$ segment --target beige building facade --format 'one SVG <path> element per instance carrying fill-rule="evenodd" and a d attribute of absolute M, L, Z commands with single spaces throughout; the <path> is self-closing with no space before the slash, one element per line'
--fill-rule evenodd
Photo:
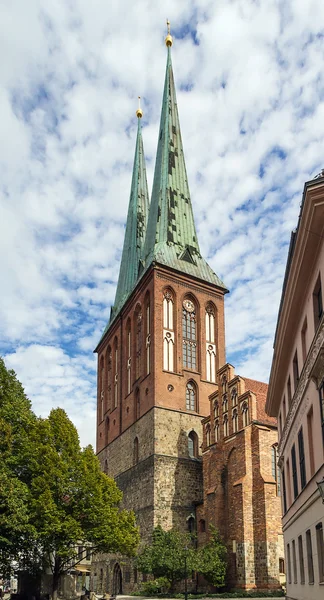
<path fill-rule="evenodd" d="M 278 457 L 281 471 L 283 526 L 287 571 L 287 598 L 294 600 L 321 600 L 324 596 L 324 508 L 317 483 L 324 478 L 324 326 L 323 302 L 324 266 L 324 172 L 320 176 L 305 184 L 300 214 L 297 229 L 292 235 L 275 338 L 273 359 L 266 408 L 267 414 L 278 417 L 279 435 Z"/>

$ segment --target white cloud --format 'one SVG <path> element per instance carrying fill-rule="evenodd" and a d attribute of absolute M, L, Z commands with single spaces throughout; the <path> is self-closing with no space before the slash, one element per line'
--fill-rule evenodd
<path fill-rule="evenodd" d="M 0 65 L 0 200 L 1 206 L 0 239 L 0 320 L 6 364 L 15 368 L 37 411 L 44 415 L 59 402 L 78 425 L 83 443 L 94 439 L 95 358 L 91 353 L 107 321 L 117 278 L 129 195 L 136 128 L 137 97 L 140 93 L 144 110 L 143 131 L 149 186 L 152 182 L 165 69 L 164 22 L 168 16 L 176 39 L 172 51 L 184 148 L 198 234 L 203 254 L 231 291 L 226 300 L 227 356 L 244 375 L 267 380 L 271 357 L 272 343 L 290 234 L 297 222 L 303 184 L 322 168 L 322 143 L 324 132 L 324 91 L 323 58 L 324 15 L 321 0 L 297 1 L 210 0 L 146 1 L 109 3 L 99 0 L 91 4 L 85 0 L 51 2 L 13 0 L 0 7 L 0 53 L 5 58 Z"/>

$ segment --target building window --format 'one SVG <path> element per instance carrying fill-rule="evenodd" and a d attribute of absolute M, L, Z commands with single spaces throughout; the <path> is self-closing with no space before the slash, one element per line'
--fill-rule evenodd
<path fill-rule="evenodd" d="M 216 355 L 215 332 L 215 309 L 212 304 L 208 304 L 206 308 L 205 318 L 206 330 L 206 380 L 215 383 L 216 381 Z"/>
<path fill-rule="evenodd" d="M 297 568 L 296 553 L 295 540 L 292 540 L 292 551 L 293 567 L 294 583 L 297 583 Z"/>
<path fill-rule="evenodd" d="M 304 444 L 303 433 L 303 429 L 301 428 L 298 434 L 298 441 L 299 457 L 300 475 L 301 485 L 301 489 L 303 489 L 306 485 L 306 470 L 305 463 Z"/>
<path fill-rule="evenodd" d="M 281 574 L 285 574 L 285 563 L 284 558 L 279 558 L 279 573 Z"/>
<path fill-rule="evenodd" d="M 288 582 L 290 585 L 292 581 L 291 572 L 291 561 L 290 548 L 290 544 L 287 544 L 287 566 L 288 574 L 287 572 L 288 578 Z"/>
<path fill-rule="evenodd" d="M 206 523 L 204 519 L 201 519 L 199 522 L 199 528 L 201 533 L 207 532 L 206 531 Z"/>
<path fill-rule="evenodd" d="M 196 310 L 195 304 L 189 299 L 185 299 L 183 303 L 182 316 L 183 353 L 183 366 L 186 368 L 193 369 L 197 369 L 197 333 Z"/>
<path fill-rule="evenodd" d="M 284 469 L 283 467 L 281 474 L 282 481 L 283 495 L 283 513 L 285 514 L 287 511 L 287 500 L 286 491 L 285 474 Z"/>
<path fill-rule="evenodd" d="M 223 375 L 222 380 L 222 384 L 221 382 L 222 388 L 222 394 L 225 394 L 227 390 L 227 380 L 226 375 Z"/>
<path fill-rule="evenodd" d="M 112 380 L 112 358 L 111 347 L 109 346 L 107 350 L 107 410 L 111 410 L 111 400 Z"/>
<path fill-rule="evenodd" d="M 237 409 L 235 409 L 233 410 L 232 419 L 233 429 L 233 433 L 236 433 L 238 430 L 238 413 Z"/>
<path fill-rule="evenodd" d="M 281 495 L 281 489 L 280 470 L 278 464 L 277 444 L 273 446 L 272 446 L 271 450 L 272 470 L 272 475 L 276 482 L 276 495 L 279 496 Z"/>
<path fill-rule="evenodd" d="M 307 555 L 308 577 L 308 581 L 310 584 L 314 583 L 314 578 L 313 557 L 312 548 L 311 531 L 307 529 L 306 534 L 306 545 Z"/>
<path fill-rule="evenodd" d="M 321 279 L 319 274 L 314 290 L 313 295 L 314 322 L 315 329 L 315 333 L 317 329 L 323 313 L 323 303 L 322 296 Z"/>
<path fill-rule="evenodd" d="M 306 317 L 302 328 L 301 335 L 302 349 L 302 353 L 303 363 L 305 363 L 307 354 L 307 347 L 306 343 L 307 339 L 307 319 Z"/>
<path fill-rule="evenodd" d="M 139 442 L 137 437 L 136 436 L 134 440 L 133 453 L 133 464 L 136 465 L 138 464 L 139 460 Z"/>
<path fill-rule="evenodd" d="M 311 478 L 314 475 L 315 471 L 314 455 L 313 438 L 313 409 L 311 406 L 311 408 L 307 415 L 307 422 L 308 444 L 309 463 L 310 467 L 310 474 Z"/>
<path fill-rule="evenodd" d="M 206 427 L 206 447 L 209 447 L 211 443 L 210 426 L 210 424 L 207 424 Z"/>
<path fill-rule="evenodd" d="M 195 431 L 191 431 L 188 436 L 188 449 L 189 457 L 192 458 L 197 458 L 198 456 L 198 437 Z"/>
<path fill-rule="evenodd" d="M 218 401 L 215 401 L 214 404 L 214 419 L 217 419 L 219 416 L 219 406 Z"/>
<path fill-rule="evenodd" d="M 299 559 L 300 579 L 300 583 L 303 584 L 305 583 L 305 575 L 304 562 L 303 543 L 301 534 L 298 538 L 298 545 Z"/>
<path fill-rule="evenodd" d="M 163 369 L 167 371 L 174 371 L 174 345 L 175 341 L 174 330 L 174 320 L 173 316 L 174 308 L 174 297 L 170 290 L 165 290 L 163 297 Z"/>
<path fill-rule="evenodd" d="M 226 413 L 224 416 L 223 422 L 224 436 L 225 437 L 229 436 L 228 435 L 228 417 Z"/>
<path fill-rule="evenodd" d="M 146 361 L 146 374 L 150 374 L 150 365 L 151 343 L 151 337 L 150 333 L 151 329 L 150 324 L 150 300 L 149 295 L 147 295 L 145 305 L 145 312 L 146 316 L 145 323 L 145 339 Z"/>
<path fill-rule="evenodd" d="M 222 402 L 222 408 L 223 412 L 227 412 L 228 408 L 228 398 L 227 394 L 224 394 Z"/>
<path fill-rule="evenodd" d="M 295 393 L 298 386 L 299 379 L 299 375 L 298 358 L 297 352 L 296 350 L 295 355 L 293 361 L 293 368 L 294 386 L 294 391 Z"/>
<path fill-rule="evenodd" d="M 118 385 L 118 344 L 117 339 L 115 339 L 114 350 L 114 407 L 115 409 L 118 405 L 118 392 L 119 394 Z"/>
<path fill-rule="evenodd" d="M 287 391 L 288 403 L 288 407 L 290 406 L 292 398 L 291 383 L 290 376 L 288 377 L 287 386 Z"/>
<path fill-rule="evenodd" d="M 127 325 L 127 362 L 126 366 L 127 370 L 127 393 L 128 395 L 131 391 L 131 325 L 130 320 L 128 320 Z"/>
<path fill-rule="evenodd" d="M 231 391 L 232 407 L 233 405 L 233 407 L 237 405 L 237 401 L 238 397 L 237 389 L 235 386 Z"/>
<path fill-rule="evenodd" d="M 324 384 L 323 382 L 319 389 L 320 410 L 321 420 L 322 434 L 323 444 L 324 442 Z"/>
<path fill-rule="evenodd" d="M 247 426 L 249 423 L 249 415 L 248 404 L 247 402 L 243 402 L 242 407 L 243 425 L 243 427 Z"/>
<path fill-rule="evenodd" d="M 187 520 L 187 522 L 188 530 L 191 536 L 195 534 L 196 533 L 195 518 L 192 516 L 190 516 Z"/>
<path fill-rule="evenodd" d="M 141 364 L 142 356 L 141 358 L 142 346 L 142 315 L 141 308 L 137 307 L 135 314 L 135 328 L 136 338 L 135 342 L 136 346 L 135 351 L 136 352 L 135 357 L 135 378 L 137 381 L 141 375 Z"/>
<path fill-rule="evenodd" d="M 318 564 L 319 578 L 319 582 L 322 583 L 324 582 L 324 547 L 323 530 L 323 526 L 322 522 L 316 525 L 316 538 L 317 546 Z"/>
<path fill-rule="evenodd" d="M 193 411 L 197 411 L 197 396 L 196 385 L 191 381 L 190 380 L 187 384 L 186 389 L 186 410 Z"/>
<path fill-rule="evenodd" d="M 291 481 L 290 466 L 289 459 L 287 459 L 286 462 L 286 466 L 287 484 L 287 496 L 288 506 L 289 508 L 292 502 L 291 497 L 292 499 L 291 492 Z"/>
<path fill-rule="evenodd" d="M 215 422 L 214 429 L 215 442 L 218 442 L 219 440 L 219 421 L 218 418 Z"/>
<path fill-rule="evenodd" d="M 293 444 L 291 452 L 292 470 L 293 485 L 294 495 L 294 499 L 296 499 L 298 495 L 298 479 L 297 472 L 296 455 L 295 444 Z"/>
<path fill-rule="evenodd" d="M 102 355 L 100 362 L 100 422 L 102 422 L 104 417 L 104 397 L 105 379 L 104 358 Z"/>

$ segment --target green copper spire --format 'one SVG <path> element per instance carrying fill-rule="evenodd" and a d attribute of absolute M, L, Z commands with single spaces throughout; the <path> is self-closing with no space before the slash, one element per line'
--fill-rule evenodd
<path fill-rule="evenodd" d="M 143 257 L 146 269 L 152 262 L 157 262 L 215 284 L 220 287 L 226 289 L 223 283 L 207 264 L 201 256 L 195 227 L 182 143 L 171 57 L 172 38 L 169 31 L 166 39 L 167 51 L 167 61 L 159 135 L 152 194 Z"/>
<path fill-rule="evenodd" d="M 111 314 L 111 321 L 122 307 L 127 298 L 134 288 L 138 278 L 139 266 L 142 254 L 146 230 L 149 205 L 149 199 L 147 183 L 145 161 L 141 129 L 141 121 L 142 111 L 140 106 L 136 113 L 138 118 L 138 125 L 136 145 L 130 197 L 124 241 L 119 275 L 114 305 Z"/>

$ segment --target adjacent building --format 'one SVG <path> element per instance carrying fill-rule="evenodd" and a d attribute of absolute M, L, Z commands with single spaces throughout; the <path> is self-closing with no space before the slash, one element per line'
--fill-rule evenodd
<path fill-rule="evenodd" d="M 292 234 L 275 337 L 273 359 L 266 408 L 267 414 L 278 418 L 279 430 L 278 456 L 282 482 L 282 519 L 287 567 L 287 595 L 288 599 L 318 600 L 324 597 L 324 543 L 323 539 L 324 517 L 324 505 L 321 500 L 318 485 L 324 476 L 324 326 L 322 285 L 324 281 L 324 172 L 305 184 L 297 229 Z"/>

